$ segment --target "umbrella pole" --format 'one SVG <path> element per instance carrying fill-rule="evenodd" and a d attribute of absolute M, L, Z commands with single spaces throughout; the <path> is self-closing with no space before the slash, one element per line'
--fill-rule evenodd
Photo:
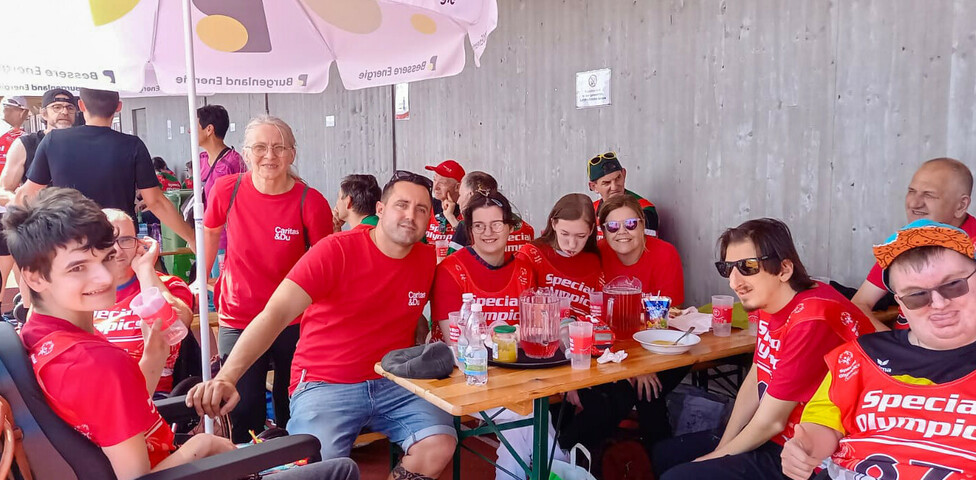
<path fill-rule="evenodd" d="M 199 322 L 202 371 L 201 376 L 204 381 L 210 380 L 210 348 L 208 296 L 207 282 L 209 273 L 205 261 L 205 253 L 203 219 L 204 209 L 202 198 L 201 166 L 198 150 L 199 137 L 196 109 L 196 83 L 193 48 L 193 36 L 190 0 L 183 0 L 184 37 L 187 86 L 187 99 L 189 120 L 190 146 L 192 169 L 194 203 L 193 208 L 196 264 L 196 279 L 199 286 L 198 301 L 201 321 Z M 213 433 L 213 418 L 205 416 L 205 433 Z"/>

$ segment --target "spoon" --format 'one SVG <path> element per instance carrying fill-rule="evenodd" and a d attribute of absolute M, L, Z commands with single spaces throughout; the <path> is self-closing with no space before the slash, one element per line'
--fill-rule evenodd
<path fill-rule="evenodd" d="M 691 326 L 685 333 L 672 343 L 674 344 L 672 345 L 678 345 L 681 340 L 694 331 L 695 327 Z"/>

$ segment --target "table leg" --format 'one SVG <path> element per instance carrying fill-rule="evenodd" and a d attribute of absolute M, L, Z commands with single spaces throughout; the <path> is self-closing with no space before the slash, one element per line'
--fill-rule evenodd
<path fill-rule="evenodd" d="M 549 397 L 543 397 L 534 400 L 533 411 L 533 446 L 532 469 L 530 477 L 531 480 L 549 480 L 548 441 Z"/>
<path fill-rule="evenodd" d="M 455 431 L 458 433 L 457 438 L 457 442 L 453 457 L 453 480 L 461 480 L 461 443 L 463 439 L 461 432 L 461 418 L 457 416 L 453 416 Z"/>

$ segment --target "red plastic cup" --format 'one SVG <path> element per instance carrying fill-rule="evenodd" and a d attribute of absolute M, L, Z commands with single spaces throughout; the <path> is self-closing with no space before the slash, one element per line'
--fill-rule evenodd
<path fill-rule="evenodd" d="M 714 335 L 722 337 L 731 335 L 732 313 L 734 300 L 731 296 L 725 295 L 716 295 L 712 297 L 712 327 Z"/>

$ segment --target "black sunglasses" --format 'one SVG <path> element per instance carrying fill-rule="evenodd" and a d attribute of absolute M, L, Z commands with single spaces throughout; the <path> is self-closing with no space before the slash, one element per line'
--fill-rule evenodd
<path fill-rule="evenodd" d="M 768 254 L 767 256 L 747 258 L 731 262 L 725 261 L 716 261 L 715 265 L 719 273 L 722 277 L 727 278 L 731 275 L 733 268 L 737 268 L 742 275 L 747 276 L 751 276 L 757 274 L 761 269 L 761 262 L 771 258 Z"/>
<path fill-rule="evenodd" d="M 604 223 L 603 228 L 606 232 L 611 233 L 616 233 L 623 227 L 630 231 L 632 231 L 638 228 L 640 220 L 639 218 L 630 218 L 623 221 L 608 221 Z"/>
<path fill-rule="evenodd" d="M 919 309 L 927 306 L 932 303 L 932 292 L 935 291 L 946 300 L 954 299 L 968 293 L 970 289 L 968 283 L 969 278 L 976 274 L 976 270 L 965 277 L 948 282 L 931 289 L 922 290 L 905 295 L 897 297 L 906 309 L 913 310 Z"/>
<path fill-rule="evenodd" d="M 388 185 L 401 181 L 406 181 L 426 187 L 428 190 L 432 189 L 433 183 L 430 179 L 421 175 L 405 170 L 396 170 L 387 184 Z"/>

